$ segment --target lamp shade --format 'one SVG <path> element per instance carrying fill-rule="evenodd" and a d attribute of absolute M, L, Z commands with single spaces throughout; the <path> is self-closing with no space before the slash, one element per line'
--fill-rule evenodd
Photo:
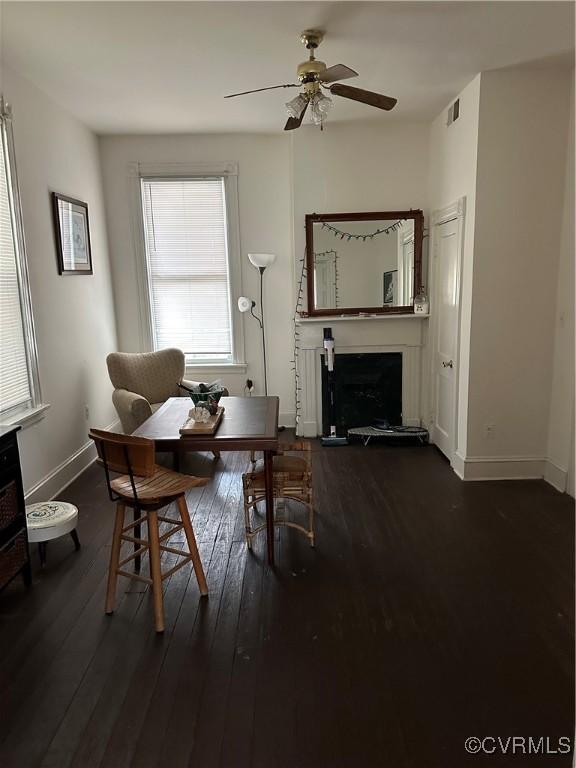
<path fill-rule="evenodd" d="M 248 311 L 255 306 L 255 302 L 249 298 L 243 296 L 238 298 L 238 307 L 239 311 L 244 313 Z"/>
<path fill-rule="evenodd" d="M 273 264 L 276 258 L 276 254 L 262 253 L 249 253 L 248 257 L 250 261 L 255 267 L 260 268 L 265 268 Z"/>

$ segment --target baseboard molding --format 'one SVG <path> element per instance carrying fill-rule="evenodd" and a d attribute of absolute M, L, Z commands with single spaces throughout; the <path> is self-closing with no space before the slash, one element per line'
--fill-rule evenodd
<path fill-rule="evenodd" d="M 318 436 L 316 421 L 301 421 L 298 435 L 299 437 L 314 438 Z"/>
<path fill-rule="evenodd" d="M 541 479 L 545 477 L 545 469 L 547 462 L 546 457 L 464 457 L 456 452 L 452 461 L 452 467 L 456 474 L 464 481 L 515 480 L 519 479 Z"/>
<path fill-rule="evenodd" d="M 25 494 L 25 500 L 27 504 L 50 500 L 54 498 L 92 464 L 97 456 L 94 443 L 90 440 L 28 490 Z M 110 431 L 119 431 L 121 423 L 117 420 L 105 428 Z"/>
<path fill-rule="evenodd" d="M 452 458 L 451 465 L 453 470 L 461 480 L 465 480 L 465 460 L 459 453 L 455 452 Z"/>
<path fill-rule="evenodd" d="M 567 487 L 568 471 L 560 467 L 549 459 L 546 461 L 544 479 L 555 488 L 563 494 L 567 491 Z"/>
<path fill-rule="evenodd" d="M 295 425 L 295 412 L 279 412 L 279 425 L 284 426 L 292 429 Z"/>

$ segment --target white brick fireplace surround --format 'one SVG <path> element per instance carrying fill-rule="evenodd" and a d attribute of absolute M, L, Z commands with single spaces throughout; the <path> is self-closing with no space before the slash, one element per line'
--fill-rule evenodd
<path fill-rule="evenodd" d="M 323 327 L 331 327 L 335 342 L 336 356 L 340 354 L 402 352 L 402 398 L 403 424 L 413 426 L 420 426 L 422 417 L 421 392 L 424 349 L 427 331 L 427 317 L 386 315 L 366 318 L 303 318 L 298 321 L 299 332 L 297 361 L 300 388 L 300 415 L 298 435 L 304 437 L 315 437 L 322 434 L 322 401 L 321 356 L 323 352 Z"/>

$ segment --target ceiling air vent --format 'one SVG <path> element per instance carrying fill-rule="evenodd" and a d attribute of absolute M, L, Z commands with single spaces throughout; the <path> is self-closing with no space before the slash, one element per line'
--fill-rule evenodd
<path fill-rule="evenodd" d="M 449 126 L 458 119 L 459 115 L 459 98 L 448 108 L 447 125 Z"/>

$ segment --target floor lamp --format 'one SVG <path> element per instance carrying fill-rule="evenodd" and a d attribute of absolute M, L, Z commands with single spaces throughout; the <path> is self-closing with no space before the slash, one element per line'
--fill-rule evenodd
<path fill-rule="evenodd" d="M 260 276 L 260 318 L 254 313 L 255 301 L 247 297 L 240 297 L 238 300 L 238 307 L 241 312 L 249 312 L 258 321 L 261 330 L 264 373 L 264 385 L 265 395 L 268 395 L 267 380 L 266 341 L 265 334 L 265 319 L 263 299 L 263 278 L 265 269 L 273 264 L 276 258 L 275 254 L 261 253 L 249 253 L 248 257 L 253 266 L 259 270 Z"/>

